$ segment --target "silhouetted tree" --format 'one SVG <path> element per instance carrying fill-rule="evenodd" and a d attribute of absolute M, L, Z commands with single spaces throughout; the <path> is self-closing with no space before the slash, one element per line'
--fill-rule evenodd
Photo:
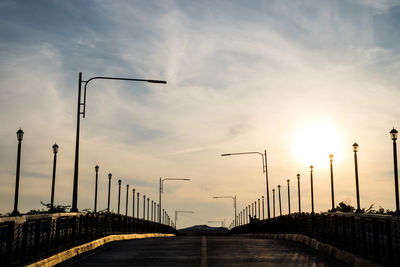
<path fill-rule="evenodd" d="M 344 212 L 354 212 L 355 210 L 355 208 L 348 203 L 344 201 L 341 201 L 337 206 L 337 208 L 336 206 L 337 211 Z"/>

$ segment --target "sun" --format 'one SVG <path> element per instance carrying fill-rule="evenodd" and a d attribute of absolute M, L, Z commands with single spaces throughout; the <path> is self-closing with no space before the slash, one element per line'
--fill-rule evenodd
<path fill-rule="evenodd" d="M 329 155 L 333 154 L 335 158 L 340 157 L 343 149 L 343 143 L 340 134 L 336 128 L 328 123 L 319 122 L 317 123 L 313 123 L 305 126 L 296 131 L 293 141 L 293 152 L 297 159 L 303 164 L 322 166 L 329 164 Z"/>

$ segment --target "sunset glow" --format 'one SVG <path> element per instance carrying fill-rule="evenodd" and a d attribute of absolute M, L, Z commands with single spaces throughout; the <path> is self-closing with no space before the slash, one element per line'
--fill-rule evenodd
<path fill-rule="evenodd" d="M 312 164 L 321 166 L 329 163 L 328 159 L 330 154 L 334 154 L 335 158 L 340 158 L 343 148 L 343 142 L 339 132 L 333 125 L 321 122 L 322 123 L 315 123 L 304 126 L 296 131 L 293 144 L 293 152 L 298 160 L 302 163 L 311 165 Z"/>

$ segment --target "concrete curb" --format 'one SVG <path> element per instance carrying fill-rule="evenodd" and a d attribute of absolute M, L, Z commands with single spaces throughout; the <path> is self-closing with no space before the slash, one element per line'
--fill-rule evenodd
<path fill-rule="evenodd" d="M 299 242 L 304 244 L 322 253 L 334 258 L 351 266 L 357 267 L 368 266 L 372 266 L 377 267 L 384 266 L 363 258 L 357 256 L 347 251 L 337 248 L 333 246 L 308 237 L 304 235 L 296 234 L 275 234 L 253 233 L 247 234 L 235 234 L 232 236 L 251 237 L 255 238 L 278 239 L 291 240 Z"/>
<path fill-rule="evenodd" d="M 26 266 L 29 267 L 43 266 L 50 267 L 67 260 L 80 254 L 87 252 L 103 245 L 110 242 L 125 240 L 136 239 L 150 238 L 159 237 L 172 237 L 176 235 L 170 234 L 152 233 L 150 234 L 130 234 L 110 235 L 90 242 L 67 250 L 59 253 L 29 265 Z"/>

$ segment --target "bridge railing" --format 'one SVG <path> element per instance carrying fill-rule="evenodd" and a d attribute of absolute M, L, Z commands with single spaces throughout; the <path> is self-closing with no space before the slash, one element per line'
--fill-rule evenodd
<path fill-rule="evenodd" d="M 176 233 L 172 227 L 154 222 L 112 213 L 89 213 L 85 214 L 77 213 L 61 213 L 59 214 L 52 214 L 2 218 L 0 222 L 0 266 L 6 266 L 14 264 L 19 264 L 43 257 L 64 249 L 88 242 L 100 237 L 112 234 L 135 233 Z"/>
<path fill-rule="evenodd" d="M 267 220 L 257 221 L 231 229 L 229 234 L 252 233 L 288 233 L 305 235 L 323 242 L 348 251 L 359 256 L 378 262 L 391 265 L 400 265 L 400 218 L 395 216 L 346 213 L 332 213 L 310 214 L 302 213 L 283 216 Z"/>

